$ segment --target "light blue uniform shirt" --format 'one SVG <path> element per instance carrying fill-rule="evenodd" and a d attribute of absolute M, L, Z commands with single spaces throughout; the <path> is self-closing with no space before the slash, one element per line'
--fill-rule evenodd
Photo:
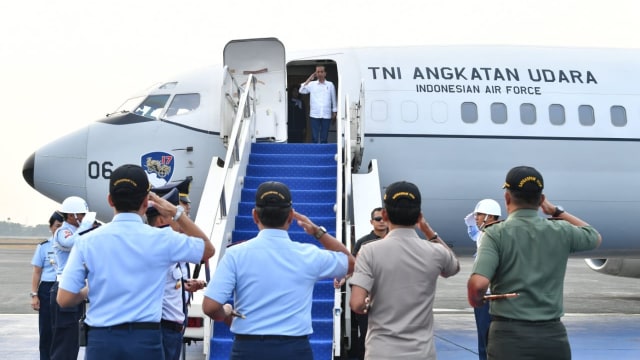
<path fill-rule="evenodd" d="M 181 323 L 184 321 L 185 315 L 183 309 L 183 301 L 187 300 L 182 298 L 183 288 L 184 284 L 182 282 L 186 275 L 186 267 L 184 263 L 179 264 L 175 263 L 170 266 L 166 274 L 163 303 L 162 306 L 162 319 Z M 178 283 L 180 287 L 176 287 Z"/>
<path fill-rule="evenodd" d="M 325 278 L 341 278 L 346 275 L 348 268 L 348 258 L 343 253 L 321 249 L 314 245 L 291 241 L 286 231 L 275 229 L 262 229 L 255 238 L 227 249 L 218 266 L 204 295 L 224 305 L 235 292 L 234 308 L 239 312 L 246 315 L 246 319 L 235 319 L 231 326 L 231 332 L 239 334 L 301 336 L 313 333 L 311 314 L 313 288 L 317 280 Z"/>
<path fill-rule="evenodd" d="M 53 248 L 52 237 L 50 237 L 47 241 L 42 243 L 38 245 L 34 253 L 31 263 L 34 267 L 35 266 L 42 268 L 42 272 L 40 281 L 45 281 L 52 282 L 56 280 L 56 272 L 53 266 L 54 260 L 54 252 Z"/>
<path fill-rule="evenodd" d="M 155 228 L 144 224 L 141 217 L 135 213 L 121 213 L 114 216 L 113 221 L 81 236 L 73 247 L 67 264 L 64 271 L 60 288 L 76 294 L 85 286 L 85 276 L 88 280 L 90 305 L 87 312 L 86 323 L 91 326 L 104 327 L 130 322 L 160 322 L 162 313 L 162 303 L 167 271 L 171 265 L 181 261 L 199 263 L 204 252 L 204 240 L 178 233 L 169 228 Z"/>
<path fill-rule="evenodd" d="M 68 260 L 70 251 L 73 246 L 80 235 L 77 231 L 77 227 L 65 221 L 55 232 L 53 238 L 53 246 L 55 254 L 55 267 L 57 275 L 61 275 Z"/>

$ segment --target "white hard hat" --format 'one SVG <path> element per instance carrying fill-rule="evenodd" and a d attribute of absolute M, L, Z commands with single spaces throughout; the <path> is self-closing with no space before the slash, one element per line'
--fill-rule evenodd
<path fill-rule="evenodd" d="M 501 216 L 501 208 L 498 202 L 492 199 L 484 199 L 479 201 L 474 209 L 474 213 L 480 213 L 484 214 L 497 216 Z"/>
<path fill-rule="evenodd" d="M 88 206 L 85 200 L 77 196 L 70 196 L 63 201 L 62 205 L 61 212 L 66 213 L 72 214 L 85 213 L 89 212 Z"/>

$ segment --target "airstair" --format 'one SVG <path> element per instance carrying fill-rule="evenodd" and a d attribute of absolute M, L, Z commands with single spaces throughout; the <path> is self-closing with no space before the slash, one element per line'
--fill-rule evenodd
<path fill-rule="evenodd" d="M 231 245 L 256 237 L 258 230 L 250 214 L 255 204 L 255 196 L 258 185 L 266 181 L 279 181 L 289 186 L 296 211 L 309 216 L 315 223 L 326 227 L 328 232 L 335 235 L 336 229 L 335 201 L 336 197 L 336 144 L 316 144 L 253 143 L 237 213 L 235 220 L 235 228 L 232 233 Z M 335 292 L 331 278 L 317 282 L 314 289 L 312 307 L 313 333 L 309 339 L 316 359 L 331 359 L 333 339 L 333 312 Z M 214 323 L 210 359 L 229 359 L 232 337 L 227 325 L 223 323 Z M 294 223 L 289 230 L 289 236 L 294 241 L 319 245 L 315 239 Z"/>
<path fill-rule="evenodd" d="M 369 191 L 379 192 L 377 168 L 374 161 L 367 174 L 352 175 L 353 156 L 361 150 L 351 150 L 358 136 L 351 136 L 351 131 L 358 128 L 361 102 L 350 104 L 348 96 L 337 104 L 341 112 L 337 126 L 337 142 L 329 144 L 289 144 L 281 140 L 281 127 L 277 120 L 283 117 L 277 106 L 264 101 L 264 86 L 280 76 L 270 73 L 269 66 L 258 72 L 245 71 L 239 79 L 236 72 L 225 67 L 222 116 L 225 123 L 223 135 L 227 146 L 227 153 L 224 159 L 215 156 L 212 160 L 195 221 L 208 235 L 217 251 L 207 264 L 212 277 L 220 260 L 228 246 L 256 237 L 258 230 L 251 217 L 257 188 L 263 181 L 280 181 L 289 186 L 296 211 L 306 215 L 315 223 L 323 226 L 349 249 L 353 240 L 353 200 L 359 198 L 358 203 L 369 209 L 379 205 L 380 199 Z M 350 313 L 343 310 L 347 295 L 333 288 L 333 279 L 318 281 L 314 288 L 312 308 L 313 333 L 310 338 L 315 360 L 333 359 L 344 354 L 343 341 L 350 330 Z M 215 323 L 205 318 L 203 350 L 208 359 L 228 359 L 233 341 L 228 325 L 222 323 Z M 295 223 L 289 228 L 289 236 L 294 241 L 322 246 Z M 352 179 L 359 182 L 366 191 L 353 193 Z M 240 49 L 230 46 L 233 52 L 239 53 Z M 264 122 L 275 121 L 273 128 Z M 266 80 L 261 83 L 255 76 Z M 358 121 L 350 120 L 354 114 Z"/>

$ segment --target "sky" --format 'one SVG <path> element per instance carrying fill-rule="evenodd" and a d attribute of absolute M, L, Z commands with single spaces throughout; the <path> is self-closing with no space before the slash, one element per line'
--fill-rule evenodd
<path fill-rule="evenodd" d="M 23 0 L 0 2 L 0 104 L 2 111 L 0 147 L 5 158 L 0 186 L 0 220 L 32 225 L 47 223 L 50 213 L 61 206 L 33 190 L 22 178 L 22 167 L 27 157 L 44 144 L 101 118 L 118 107 L 129 96 L 171 75 L 204 65 L 221 63 L 223 46 L 232 39 L 278 37 L 288 49 L 302 49 L 394 45 L 466 44 L 507 45 L 531 45 L 640 48 L 640 0 L 541 0 L 535 1 L 513 0 L 444 0 L 440 1 L 374 0 L 277 1 L 261 0 L 226 1 L 200 0 L 115 0 L 98 2 L 81 0 Z"/>

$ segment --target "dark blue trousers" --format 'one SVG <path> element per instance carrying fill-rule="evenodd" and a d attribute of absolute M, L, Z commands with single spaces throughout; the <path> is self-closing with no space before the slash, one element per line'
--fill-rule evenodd
<path fill-rule="evenodd" d="M 40 301 L 39 318 L 39 344 L 40 360 L 50 360 L 50 354 L 52 338 L 51 297 L 51 289 L 54 283 L 55 282 L 46 282 L 44 281 L 39 283 L 38 292 L 38 296 Z"/>
<path fill-rule="evenodd" d="M 79 349 L 79 330 L 78 325 L 81 314 L 81 306 L 76 306 L 65 308 L 60 307 L 56 300 L 58 289 L 58 284 L 56 281 L 51 288 L 51 296 L 52 326 L 53 332 L 50 356 L 51 360 L 77 360 Z"/>
<path fill-rule="evenodd" d="M 121 329 L 99 328 L 89 328 L 88 333 L 88 338 L 86 350 L 86 358 L 92 360 L 165 360 L 162 343 L 162 334 L 160 329 Z"/>
<path fill-rule="evenodd" d="M 257 359 L 264 360 L 312 360 L 314 359 L 312 350 L 308 338 L 274 339 L 270 339 L 240 340 L 236 338 L 233 343 L 230 360 L 253 360 Z"/>
<path fill-rule="evenodd" d="M 328 143 L 328 136 L 331 120 L 331 119 L 318 118 L 310 117 L 311 126 L 312 130 L 312 143 Z"/>
<path fill-rule="evenodd" d="M 485 302 L 485 303 L 482 307 L 474 308 L 474 312 L 477 330 L 478 346 L 478 350 L 479 360 L 487 360 L 486 347 L 487 345 L 489 329 L 491 321 L 491 317 L 489 313 L 489 302 Z"/>
<path fill-rule="evenodd" d="M 165 360 L 180 360 L 183 343 L 183 333 L 176 331 L 173 329 L 168 329 L 163 327 L 161 331 L 162 331 L 162 340 L 165 357 Z"/>

